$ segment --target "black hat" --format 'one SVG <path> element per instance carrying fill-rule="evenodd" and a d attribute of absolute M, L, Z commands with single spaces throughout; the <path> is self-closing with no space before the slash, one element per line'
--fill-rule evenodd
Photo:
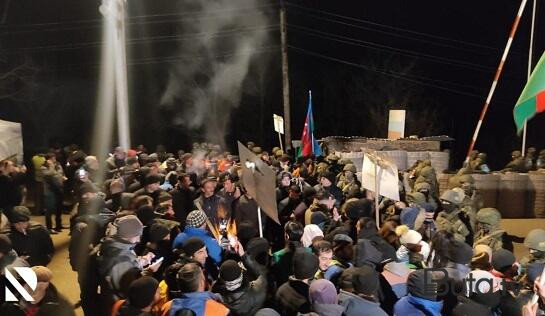
<path fill-rule="evenodd" d="M 142 205 L 137 209 L 136 214 L 140 221 L 146 226 L 150 224 L 150 223 L 156 216 L 152 207 L 148 205 Z"/>
<path fill-rule="evenodd" d="M 513 265 L 516 261 L 516 259 L 512 252 L 509 251 L 505 249 L 500 249 L 492 253 L 492 265 L 495 270 L 503 273 L 504 272 Z"/>
<path fill-rule="evenodd" d="M 122 238 L 131 238 L 142 235 L 143 229 L 144 226 L 137 216 L 133 215 L 127 215 L 116 219 L 115 225 L 117 228 L 117 235 Z"/>
<path fill-rule="evenodd" d="M 305 250 L 297 250 L 293 257 L 293 269 L 295 278 L 300 280 L 309 279 L 313 278 L 315 274 L 319 268 L 319 262 L 318 257 L 313 254 L 308 252 Z"/>
<path fill-rule="evenodd" d="M 359 294 L 372 295 L 376 293 L 379 284 L 378 275 L 376 271 L 368 265 L 364 265 L 364 266 L 356 268 L 352 277 L 352 281 L 355 292 Z"/>
<path fill-rule="evenodd" d="M 161 183 L 161 177 L 157 175 L 151 174 L 150 174 L 146 176 L 144 180 L 144 185 L 146 186 L 155 183 Z"/>
<path fill-rule="evenodd" d="M 165 225 L 161 223 L 155 223 L 150 227 L 149 232 L 149 238 L 151 242 L 158 242 L 164 239 L 170 233 L 170 229 Z"/>
<path fill-rule="evenodd" d="M 144 276 L 130 283 L 128 294 L 128 298 L 130 305 L 139 309 L 145 308 L 153 303 L 156 292 L 159 285 L 158 281 L 152 277 Z"/>
<path fill-rule="evenodd" d="M 10 241 L 9 237 L 4 234 L 0 234 L 0 253 L 4 254 L 4 255 L 8 254 L 13 248 L 12 247 L 11 239 Z"/>
<path fill-rule="evenodd" d="M 195 252 L 204 247 L 205 247 L 205 242 L 204 244 L 203 240 L 198 237 L 191 237 L 189 238 L 183 242 L 182 247 L 182 248 L 184 252 L 187 256 L 193 256 Z"/>
<path fill-rule="evenodd" d="M 248 242 L 246 246 L 246 253 L 247 253 L 252 256 L 256 257 L 262 254 L 268 254 L 269 250 L 269 244 L 267 239 L 259 237 L 255 237 Z"/>
<path fill-rule="evenodd" d="M 468 264 L 471 262 L 473 255 L 473 248 L 464 242 L 458 240 L 454 240 L 449 243 L 448 254 L 450 261 L 460 264 Z"/>
<path fill-rule="evenodd" d="M 329 180 L 332 184 L 335 184 L 336 175 L 333 172 L 329 171 L 324 171 L 320 176 L 325 178 Z"/>
<path fill-rule="evenodd" d="M 310 186 L 305 186 L 303 189 L 303 198 L 306 199 L 307 199 L 317 194 L 316 188 L 315 190 L 314 187 Z"/>
<path fill-rule="evenodd" d="M 242 221 L 237 227 L 237 237 L 243 241 L 248 241 L 257 235 L 258 232 L 257 229 L 251 222 L 247 221 Z"/>
<path fill-rule="evenodd" d="M 416 270 L 409 274 L 407 281 L 407 290 L 411 295 L 429 300 L 435 301 L 437 298 L 437 282 L 430 280 L 426 282 L 425 273 L 427 272 L 424 270 Z"/>
<path fill-rule="evenodd" d="M 220 278 L 224 280 L 225 281 L 233 281 L 237 279 L 241 276 L 242 272 L 241 268 L 236 261 L 230 259 L 228 260 L 227 260 L 221 265 L 219 273 Z"/>
<path fill-rule="evenodd" d="M 27 207 L 23 206 L 15 206 L 12 211 L 13 214 L 10 219 L 11 223 L 26 222 L 30 220 L 31 214 L 31 213 Z"/>

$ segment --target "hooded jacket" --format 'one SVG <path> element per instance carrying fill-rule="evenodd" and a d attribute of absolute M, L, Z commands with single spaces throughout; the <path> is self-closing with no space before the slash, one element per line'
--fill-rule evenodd
<path fill-rule="evenodd" d="M 133 268 L 142 269 L 133 250 L 134 244 L 127 242 L 116 237 L 105 237 L 100 246 L 97 261 L 100 275 L 107 281 L 114 291 L 120 289 L 120 282 L 123 275 L 129 270 Z"/>
<path fill-rule="evenodd" d="M 379 306 L 381 304 L 367 300 L 349 292 L 341 290 L 338 297 L 339 299 L 339 304 L 345 308 L 344 316 L 384 316 L 389 315 Z"/>
<path fill-rule="evenodd" d="M 229 309 L 220 303 L 220 297 L 216 294 L 209 292 L 194 292 L 182 294 L 180 298 L 177 298 L 172 301 L 170 309 L 169 316 L 175 316 L 178 310 L 188 309 L 194 312 L 196 316 L 224 316 L 229 314 Z"/>
<path fill-rule="evenodd" d="M 291 279 L 279 287 L 276 296 L 276 300 L 279 305 L 277 310 L 283 315 L 289 316 L 290 315 L 297 315 L 297 312 L 306 313 L 310 312 L 309 291 L 309 284 L 299 280 Z"/>
<path fill-rule="evenodd" d="M 441 312 L 443 305 L 443 301 L 433 301 L 422 298 L 410 295 L 403 297 L 395 304 L 394 309 L 394 315 L 414 315 L 437 316 L 441 316 Z"/>
<path fill-rule="evenodd" d="M 259 276 L 256 280 L 248 283 L 246 280 L 241 287 L 233 291 L 228 291 L 226 288 L 225 283 L 221 278 L 213 285 L 212 292 L 220 294 L 220 295 L 224 303 L 231 311 L 235 315 L 254 315 L 263 305 L 265 301 L 267 292 L 267 278 L 265 269 L 257 263 L 254 259 L 245 254 L 242 258 L 244 265 L 251 274 Z M 243 276 L 247 279 L 247 274 Z"/>

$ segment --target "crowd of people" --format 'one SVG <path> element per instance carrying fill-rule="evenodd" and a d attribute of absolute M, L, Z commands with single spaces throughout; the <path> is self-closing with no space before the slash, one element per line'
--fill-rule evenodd
<path fill-rule="evenodd" d="M 139 316 L 224 315 L 486 315 L 543 315 L 545 310 L 545 287 L 540 282 L 545 262 L 545 229 L 536 229 L 521 237 L 513 236 L 500 228 L 501 213 L 495 208 L 484 208 L 470 171 L 478 168 L 468 165 L 450 181 L 448 190 L 440 192 L 435 171 L 428 160 L 420 161 L 399 175 L 400 202 L 377 196 L 362 187 L 356 165 L 335 155 L 298 158 L 292 152 L 274 148 L 268 153 L 251 142 L 246 145 L 277 174 L 276 197 L 279 223 L 263 214 L 241 179 L 242 168 L 238 157 L 213 144 L 195 143 L 190 152 L 167 153 L 161 146 L 152 154 L 142 146 L 128 150 L 118 147 L 107 158 L 91 156 L 76 148 L 59 149 L 35 155 L 31 167 L 36 185 L 34 203 L 36 210 L 45 214 L 46 226 L 33 222 L 30 210 L 24 206 L 26 169 L 8 160 L 0 162 L 0 258 L 1 284 L 18 298 L 8 300 L 3 291 L 0 295 L 0 315 L 74 315 L 74 308 L 50 281 L 63 276 L 46 268 L 55 253 L 51 235 L 70 229 L 69 264 L 78 276 L 82 309 L 85 315 Z M 38 284 L 32 293 L 32 301 L 24 299 L 8 278 L 15 267 L 30 267 L 36 273 Z M 518 259 L 513 253 L 513 242 L 523 242 L 529 252 Z M 71 212 L 69 223 L 62 223 L 62 213 L 67 204 Z"/>

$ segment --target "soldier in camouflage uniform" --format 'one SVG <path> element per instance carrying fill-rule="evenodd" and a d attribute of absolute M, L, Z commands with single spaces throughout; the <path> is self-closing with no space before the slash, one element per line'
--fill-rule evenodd
<path fill-rule="evenodd" d="M 477 222 L 476 227 L 474 247 L 479 244 L 483 244 L 488 246 L 494 251 L 504 248 L 510 248 L 509 245 L 504 245 L 504 241 L 506 236 L 505 230 L 500 229 L 499 225 L 501 220 L 501 215 L 497 209 L 493 208 L 484 208 L 479 210 L 476 218 Z"/>
<path fill-rule="evenodd" d="M 540 151 L 538 158 L 536 162 L 536 167 L 538 170 L 543 169 L 541 170 L 545 169 L 545 149 L 544 149 Z"/>
<path fill-rule="evenodd" d="M 458 175 L 450 179 L 454 179 L 449 184 L 450 189 L 456 189 L 458 188 L 462 190 L 464 194 L 464 198 L 461 205 L 461 209 L 469 216 L 473 230 L 475 231 L 476 217 L 477 211 L 484 207 L 484 202 L 481 196 L 476 189 L 475 184 L 474 178 L 468 174 L 461 174 L 463 175 Z"/>
<path fill-rule="evenodd" d="M 355 192 L 361 189 L 361 184 L 358 180 L 356 176 L 357 170 L 355 165 L 351 163 L 344 165 L 342 175 L 338 178 L 340 179 L 337 183 L 337 185 L 342 191 L 345 197 L 351 192 Z"/>
<path fill-rule="evenodd" d="M 507 171 L 516 172 L 526 172 L 525 160 L 522 156 L 521 152 L 517 150 L 512 152 L 512 159 L 506 166 L 502 171 L 503 172 L 509 172 Z"/>
<path fill-rule="evenodd" d="M 487 157 L 486 153 L 479 153 L 474 161 L 472 165 L 472 169 L 473 169 L 475 173 L 482 173 L 486 174 L 490 173 L 490 169 L 486 163 Z"/>
<path fill-rule="evenodd" d="M 473 234 L 469 217 L 459 209 L 464 197 L 462 193 L 451 190 L 447 190 L 442 194 L 440 199 L 443 210 L 438 215 L 435 222 L 438 230 L 444 230 L 452 233 L 457 240 L 464 241 L 471 245 L 473 242 Z"/>
<path fill-rule="evenodd" d="M 527 152 L 524 158 L 525 160 L 525 167 L 527 171 L 536 170 L 536 148 L 534 147 L 529 147 L 527 150 Z"/>
<path fill-rule="evenodd" d="M 519 262 L 524 266 L 530 263 L 538 262 L 539 263 L 545 263 L 545 229 L 532 229 L 528 234 L 524 240 L 524 244 L 529 250 L 529 255 L 524 257 Z"/>
<path fill-rule="evenodd" d="M 417 192 L 423 194 L 425 198 L 425 202 L 430 204 L 434 208 L 432 209 L 437 209 L 439 202 L 435 197 L 431 196 L 431 186 L 429 183 L 425 182 L 421 182 L 417 184 L 415 184 L 413 192 Z"/>

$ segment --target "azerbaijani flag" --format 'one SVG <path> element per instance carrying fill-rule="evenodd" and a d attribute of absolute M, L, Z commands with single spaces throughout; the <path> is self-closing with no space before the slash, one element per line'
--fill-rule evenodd
<path fill-rule="evenodd" d="M 531 119 L 534 115 L 545 111 L 545 53 L 544 53 L 532 73 L 517 102 L 513 111 L 515 122 L 517 126 L 517 131 L 520 133 L 523 128 L 525 121 Z"/>
<path fill-rule="evenodd" d="M 307 113 L 304 127 L 301 140 L 301 147 L 298 153 L 298 157 L 307 157 L 312 155 L 319 156 L 323 155 L 322 151 L 317 141 L 314 137 L 313 133 L 314 129 L 314 123 L 312 111 L 312 102 L 311 91 L 309 91 L 309 100 Z"/>

